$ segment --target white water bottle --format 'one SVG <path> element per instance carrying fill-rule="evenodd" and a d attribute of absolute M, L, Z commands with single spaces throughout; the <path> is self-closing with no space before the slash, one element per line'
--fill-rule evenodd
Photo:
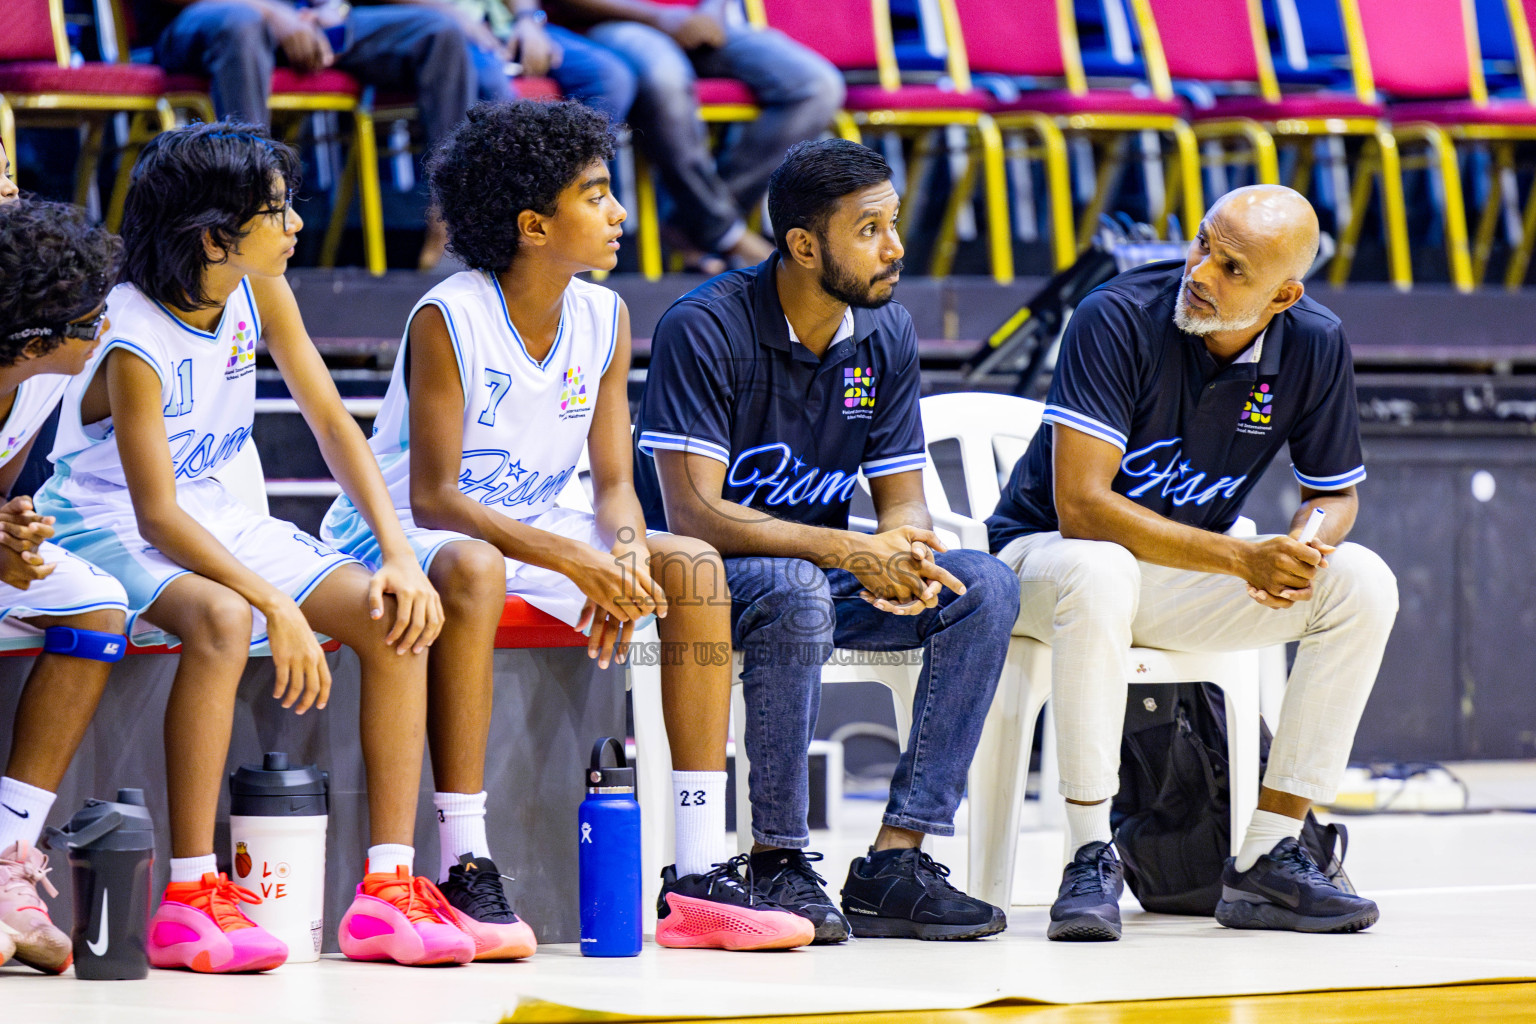
<path fill-rule="evenodd" d="M 319 957 L 323 925 L 328 776 L 313 765 L 290 769 L 286 753 L 268 752 L 262 765 L 244 765 L 230 776 L 231 807 L 230 828 L 233 851 L 233 880 L 262 898 L 261 904 L 241 906 L 249 918 L 289 946 L 288 963 L 315 961 Z"/>

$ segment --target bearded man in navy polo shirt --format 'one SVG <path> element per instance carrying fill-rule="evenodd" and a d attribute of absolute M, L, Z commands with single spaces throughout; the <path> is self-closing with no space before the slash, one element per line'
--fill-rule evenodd
<path fill-rule="evenodd" d="M 1050 642 L 1058 757 L 1073 857 L 1051 913 L 1050 939 L 1119 939 L 1122 869 L 1111 844 L 1108 800 L 1116 791 L 1131 645 L 1186 651 L 1241 650 L 1300 640 L 1256 812 L 1237 857 L 1227 862 L 1216 919 L 1226 927 L 1350 933 L 1371 926 L 1379 915 L 1374 902 L 1341 890 L 1317 870 L 1297 841 L 1310 802 L 1334 796 L 1397 611 L 1396 580 L 1378 555 L 1344 541 L 1358 514 L 1356 486 L 1364 477 L 1351 356 L 1338 317 L 1305 295 L 1301 281 L 1317 254 L 1319 226 L 1303 196 L 1280 186 L 1254 186 L 1226 194 L 1206 215 L 1184 261 L 1155 264 L 1120 275 L 1090 294 L 1076 311 L 1064 338 L 1041 429 L 1015 469 L 989 526 L 991 545 L 1022 581 L 1021 615 L 1014 632 Z M 1283 445 L 1288 445 L 1302 497 L 1289 534 L 1248 539 L 1228 536 L 1246 496 Z M 1317 509 L 1327 513 L 1316 539 L 1299 539 Z"/>
<path fill-rule="evenodd" d="M 922 485 L 926 453 L 919 415 L 918 352 L 911 317 L 891 300 L 904 253 L 895 228 L 900 204 L 884 159 L 859 144 L 833 140 L 796 145 L 769 180 L 768 200 L 778 253 L 757 267 L 718 276 L 679 300 L 658 322 L 638 423 L 637 486 L 650 526 L 705 539 L 723 555 L 732 598 L 733 644 L 744 655 L 745 745 L 751 760 L 752 878 L 765 897 L 813 921 L 819 943 L 858 937 L 977 938 L 1004 930 L 1004 912 L 947 884 L 945 868 L 920 849 L 924 835 L 948 835 L 1002 666 L 1018 604 L 1018 581 L 1001 562 L 983 551 L 946 551 L 932 531 Z M 869 854 L 850 865 L 840 912 L 823 889 L 809 843 L 807 754 L 819 707 L 821 668 L 834 647 L 873 651 L 923 650 L 924 663 L 905 751 L 899 760 L 882 826 Z M 861 468 L 868 479 L 879 523 L 873 536 L 848 530 L 850 499 Z"/>

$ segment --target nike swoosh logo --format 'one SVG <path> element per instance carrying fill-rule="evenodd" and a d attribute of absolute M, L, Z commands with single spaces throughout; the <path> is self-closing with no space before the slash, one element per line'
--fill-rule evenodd
<path fill-rule="evenodd" d="M 108 902 L 109 892 L 103 891 L 102 904 L 97 940 L 87 942 L 87 946 L 92 954 L 99 957 L 105 955 L 109 945 L 108 928 Z"/>
<path fill-rule="evenodd" d="M 1299 888 L 1294 886 L 1284 888 L 1277 886 L 1266 884 L 1261 881 L 1254 886 L 1278 902 L 1294 910 L 1299 906 L 1301 899 Z"/>
<path fill-rule="evenodd" d="M 23 819 L 26 819 L 30 817 L 30 809 L 24 810 L 19 810 L 7 804 L 0 803 L 5 809 Z"/>

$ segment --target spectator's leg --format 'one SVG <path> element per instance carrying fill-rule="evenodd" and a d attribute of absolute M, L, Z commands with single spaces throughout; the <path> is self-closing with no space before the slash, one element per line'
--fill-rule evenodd
<path fill-rule="evenodd" d="M 809 782 L 807 756 L 819 710 L 821 668 L 832 649 L 834 614 L 826 573 L 806 560 L 752 556 L 725 559 L 726 577 L 732 599 L 733 646 L 744 657 L 743 690 L 747 721 L 736 726 L 751 763 L 749 776 L 753 839 L 764 848 L 802 849 L 808 845 Z"/>
<path fill-rule="evenodd" d="M 265 125 L 270 124 L 268 106 L 277 43 L 258 10 L 247 4 L 222 0 L 200 0 L 184 9 L 164 31 L 157 45 L 156 61 L 172 73 L 206 74 L 212 79 L 211 92 L 217 116 Z"/>
<path fill-rule="evenodd" d="M 516 95 L 510 84 L 505 68 L 506 61 L 497 54 L 480 46 L 471 44 L 471 58 L 476 77 L 476 96 L 479 101 L 490 102 L 505 102 L 515 99 Z"/>
<path fill-rule="evenodd" d="M 669 36 L 646 25 L 632 22 L 606 22 L 589 29 L 589 39 L 619 55 L 636 75 L 638 92 L 630 117 L 636 143 L 654 163 L 664 185 L 676 204 L 675 227 L 697 248 L 706 252 L 725 252 L 737 246 L 746 234 L 745 220 L 717 172 L 698 113 L 694 71 L 688 59 Z"/>
<path fill-rule="evenodd" d="M 872 651 L 922 651 L 923 664 L 913 705 L 911 730 L 896 769 L 883 822 L 886 828 L 924 835 L 953 835 L 953 818 L 965 791 L 968 772 L 1006 657 L 1010 633 L 1018 612 L 1018 579 L 1001 561 L 984 552 L 960 550 L 937 554 L 937 562 L 965 585 L 964 595 L 942 589 L 936 607 L 912 616 L 893 615 L 875 608 L 858 596 L 863 585 L 849 572 L 835 569 L 828 573 L 837 621 L 835 640 L 837 648 Z"/>
<path fill-rule="evenodd" d="M 775 30 L 733 29 L 726 46 L 698 57 L 694 65 L 702 76 L 740 79 L 751 88 L 762 110 L 757 119 L 741 128 L 732 145 L 717 159 L 718 172 L 741 209 L 749 209 L 760 201 L 766 189 L 768 177 L 794 143 L 819 136 L 828 127 L 844 99 L 845 89 L 841 73 L 826 59 Z"/>
<path fill-rule="evenodd" d="M 336 67 L 350 73 L 363 82 L 387 89 L 415 92 L 425 144 L 430 151 L 463 119 L 477 94 L 478 80 L 471 44 L 459 22 L 449 14 L 433 9 L 403 5 L 354 8 L 347 18 L 352 35 L 351 45 L 337 56 Z M 426 271 L 436 267 L 446 250 L 447 236 L 441 221 L 429 212 L 418 268 Z"/>
<path fill-rule="evenodd" d="M 562 62 L 549 72 L 567 98 L 576 100 L 603 112 L 615 122 L 623 122 L 629 115 L 636 99 L 637 83 L 635 73 L 619 55 L 591 41 L 579 34 L 558 26 L 550 26 L 547 31 L 550 36 L 563 50 Z"/>
<path fill-rule="evenodd" d="M 335 66 L 364 82 L 387 89 L 415 93 L 426 145 L 435 146 L 465 115 L 476 95 L 478 83 L 470 43 L 460 23 L 448 14 L 428 8 L 403 5 L 354 7 L 348 17 L 353 42 L 337 57 Z"/>

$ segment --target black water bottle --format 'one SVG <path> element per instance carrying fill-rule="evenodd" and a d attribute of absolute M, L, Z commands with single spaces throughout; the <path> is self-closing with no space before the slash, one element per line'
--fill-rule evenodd
<path fill-rule="evenodd" d="M 115 802 L 91 799 L 60 829 L 47 829 L 47 845 L 53 850 L 66 851 L 72 871 L 74 916 L 72 935 L 75 977 L 100 981 L 142 979 L 149 973 L 146 940 L 151 898 L 151 872 L 154 850 L 153 824 L 141 789 L 120 789 Z"/>

